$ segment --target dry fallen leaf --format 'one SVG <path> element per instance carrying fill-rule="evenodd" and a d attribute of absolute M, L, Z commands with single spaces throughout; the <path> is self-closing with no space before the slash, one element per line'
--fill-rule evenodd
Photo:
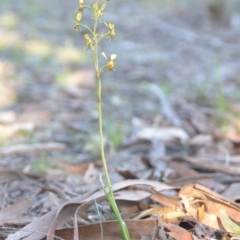
<path fill-rule="evenodd" d="M 163 223 L 164 227 L 168 230 L 169 230 L 168 234 L 176 240 L 193 240 L 193 238 L 191 234 L 186 230 L 185 229 L 174 224 Z"/>
<path fill-rule="evenodd" d="M 5 169 L 0 169 L 0 183 L 2 183 L 12 181 L 16 179 L 20 179 L 23 178 L 23 174 L 19 172 L 13 170 Z"/>
<path fill-rule="evenodd" d="M 206 135 L 200 134 L 195 136 L 189 140 L 189 144 L 192 146 L 204 146 L 210 143 L 212 143 L 213 139 L 214 138 L 210 135 Z"/>
<path fill-rule="evenodd" d="M 193 164 L 200 167 L 209 170 L 207 171 L 211 170 L 219 172 L 222 172 L 231 175 L 235 175 L 240 176 L 240 169 L 233 166 L 228 166 L 224 164 L 214 162 L 209 160 L 205 160 L 200 158 L 187 157 L 183 157 L 185 158 L 181 158 L 185 161 Z"/>
<path fill-rule="evenodd" d="M 84 210 L 96 202 L 106 200 L 105 193 L 101 190 L 88 193 L 83 195 L 72 199 L 61 205 L 58 209 L 54 209 L 45 215 L 39 218 L 34 220 L 29 224 L 19 231 L 14 234 L 8 236 L 7 240 L 14 240 L 24 238 L 24 240 L 39 240 L 43 238 L 43 237 L 47 235 L 49 240 L 53 240 L 54 238 L 55 230 L 62 227 L 66 221 L 74 216 L 74 213 L 79 214 L 78 210 L 81 209 L 81 214 L 83 209 L 80 208 L 83 206 Z M 145 187 L 150 188 L 154 188 L 158 191 L 163 190 L 174 189 L 166 184 L 160 182 L 145 180 L 128 180 L 120 182 L 113 184 L 112 188 L 113 192 L 118 191 L 127 187 L 136 185 L 137 186 Z"/>
<path fill-rule="evenodd" d="M 204 204 L 204 218 L 202 219 L 202 223 L 210 227 L 221 231 L 225 231 L 230 232 L 232 231 L 225 222 L 220 211 L 225 211 L 228 216 L 235 221 L 240 222 L 240 209 L 239 205 L 229 201 L 230 200 L 224 198 L 220 195 L 200 185 L 196 184 L 190 184 L 180 190 L 179 194 L 186 196 L 189 202 L 187 206 L 185 203 L 185 208 L 190 215 L 196 220 L 198 219 L 198 209 Z"/>
<path fill-rule="evenodd" d="M 169 207 L 154 207 L 156 208 L 151 208 L 146 210 L 142 212 L 133 219 L 141 219 L 147 216 L 154 215 L 160 216 L 164 222 L 177 224 L 178 225 L 180 221 L 179 219 L 190 215 L 181 210 L 177 210 Z"/>
<path fill-rule="evenodd" d="M 201 224 L 202 220 L 203 222 L 205 210 L 205 205 L 203 204 L 199 206 L 201 207 L 198 208 L 198 220 Z"/>
<path fill-rule="evenodd" d="M 184 207 L 182 205 L 180 201 L 172 197 L 165 196 L 164 194 L 158 192 L 152 188 L 151 191 L 151 199 L 165 206 L 167 206 L 173 209 L 179 209 L 183 211 Z"/>
<path fill-rule="evenodd" d="M 90 163 L 88 166 L 88 167 L 85 172 L 83 179 L 84 183 L 89 184 L 98 182 L 99 174 L 100 176 L 100 171 L 99 169 L 95 167 L 93 163 Z"/>
<path fill-rule="evenodd" d="M 1 226 L 16 225 L 24 225 L 30 222 L 31 222 L 32 218 L 27 216 L 23 216 L 24 213 L 31 207 L 32 203 L 32 201 L 28 198 L 23 198 L 17 202 L 5 208 L 0 211 L 0 224 Z"/>
<path fill-rule="evenodd" d="M 58 160 L 57 160 L 55 164 L 62 169 L 68 174 L 77 174 L 85 172 L 89 166 L 90 163 L 89 162 L 81 163 L 76 165 L 75 163 L 75 165 L 71 164 Z"/>
<path fill-rule="evenodd" d="M 13 146 L 6 147 L 0 148 L 0 156 L 7 156 L 12 154 L 27 153 L 37 153 L 45 151 L 65 151 L 66 149 L 66 145 L 62 143 L 54 142 L 50 142 L 48 143 L 41 143 L 29 145 L 25 144 L 20 144 Z"/>
<path fill-rule="evenodd" d="M 144 140 L 150 140 L 150 141 L 155 138 L 164 142 L 170 142 L 178 140 L 182 142 L 186 142 L 187 141 L 189 137 L 188 135 L 183 129 L 174 127 L 163 127 L 161 128 L 145 128 L 140 131 L 137 135 L 138 138 Z"/>
<path fill-rule="evenodd" d="M 78 227 L 78 235 L 79 239 L 86 240 L 92 240 L 101 239 L 108 240 L 122 240 L 122 237 L 120 231 L 119 225 L 117 221 L 109 221 L 103 222 Z M 144 220 L 130 220 L 126 221 L 126 224 L 130 233 L 131 240 L 139 240 L 141 236 L 147 237 L 147 239 L 157 239 L 159 230 L 156 219 L 146 219 Z M 68 228 L 66 229 L 61 229 L 56 231 L 56 236 L 57 236 L 65 240 L 70 240 L 74 239 L 73 228 Z M 46 238 L 42 239 L 46 240 Z"/>
<path fill-rule="evenodd" d="M 73 215 L 73 211 L 75 212 L 74 231 L 75 231 L 74 236 L 78 235 L 77 231 L 77 225 L 76 221 L 77 217 L 76 217 L 78 214 L 84 219 L 88 220 L 85 211 L 92 205 L 97 202 L 101 202 L 105 200 L 106 200 L 106 196 L 102 190 L 101 190 L 93 194 L 88 198 L 81 202 L 75 203 L 72 202 L 69 206 L 66 204 L 61 208 L 59 209 L 58 213 L 51 226 L 48 233 L 49 235 L 47 239 L 48 240 L 52 240 L 54 239 L 50 236 L 53 236 L 56 228 L 58 227 L 62 227 L 63 223 L 63 219 L 65 221 Z M 144 185 L 149 187 L 153 187 L 155 184 L 155 188 L 161 190 L 171 189 L 172 187 L 162 183 L 146 180 L 127 180 L 114 184 L 112 187 L 113 191 L 116 191 L 129 186 L 138 185 Z M 82 202 L 82 205 L 78 207 L 77 205 L 80 205 Z"/>

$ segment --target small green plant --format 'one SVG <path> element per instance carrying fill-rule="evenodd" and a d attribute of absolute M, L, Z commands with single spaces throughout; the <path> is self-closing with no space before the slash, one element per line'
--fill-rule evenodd
<path fill-rule="evenodd" d="M 122 125 L 118 118 L 112 114 L 110 113 L 112 112 L 108 111 L 106 113 L 107 116 L 104 118 L 103 123 L 103 128 L 107 130 L 105 130 L 105 135 L 107 143 L 108 146 L 109 144 L 113 147 L 117 148 L 122 142 L 124 137 L 124 130 Z"/>
<path fill-rule="evenodd" d="M 122 125 L 118 124 L 119 123 L 115 123 L 110 125 L 109 125 L 108 129 L 107 134 L 108 139 L 113 146 L 116 147 L 117 147 L 122 143 L 123 139 L 124 132 L 123 131 Z"/>
<path fill-rule="evenodd" d="M 32 167 L 33 171 L 36 171 L 38 173 L 45 173 L 49 167 L 48 156 L 47 157 L 46 153 L 42 153 L 39 160 L 35 162 L 32 163 Z"/>
<path fill-rule="evenodd" d="M 227 111 L 227 105 L 226 100 L 224 95 L 222 86 L 222 82 L 219 82 L 218 87 L 217 97 L 218 109 L 221 113 L 226 113 Z"/>
<path fill-rule="evenodd" d="M 226 100 L 223 92 L 223 88 L 222 81 L 223 83 L 223 78 L 221 70 L 221 65 L 220 58 L 219 54 L 216 54 L 215 59 L 216 70 L 215 71 L 215 77 L 217 85 L 217 100 L 218 110 L 220 113 L 224 113 L 224 114 L 228 111 L 227 106 Z"/>
<path fill-rule="evenodd" d="M 100 0 L 96 0 L 93 6 L 86 5 L 83 0 L 79 0 L 79 8 L 77 12 L 76 19 L 75 29 L 77 30 L 83 27 L 88 33 L 83 34 L 86 41 L 85 45 L 89 51 L 93 53 L 93 60 L 95 68 L 98 84 L 97 96 L 98 114 L 99 125 L 100 147 L 101 157 L 105 174 L 107 186 L 106 188 L 102 182 L 103 190 L 119 223 L 123 239 L 127 240 L 130 239 L 129 233 L 126 225 L 122 218 L 118 208 L 112 191 L 112 187 L 109 175 L 106 161 L 105 157 L 103 131 L 102 109 L 101 102 L 102 96 L 101 77 L 104 72 L 109 70 L 114 71 L 115 64 L 114 61 L 118 55 L 112 53 L 108 59 L 106 55 L 103 51 L 102 56 L 107 60 L 104 66 L 100 66 L 99 61 L 99 52 L 98 48 L 101 40 L 106 38 L 110 40 L 116 36 L 114 23 L 104 23 L 106 27 L 106 32 L 102 33 L 99 33 L 98 28 L 98 24 L 101 23 L 101 19 L 103 16 L 104 11 L 107 5 L 110 0 L 105 1 L 104 3 L 100 4 Z M 82 23 L 82 19 L 83 13 L 85 9 L 91 11 L 93 18 L 93 26 L 92 28 Z"/>

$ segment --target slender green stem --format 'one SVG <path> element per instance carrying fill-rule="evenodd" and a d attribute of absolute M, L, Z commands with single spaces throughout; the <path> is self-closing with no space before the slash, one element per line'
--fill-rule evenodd
<path fill-rule="evenodd" d="M 100 143 L 101 159 L 102 157 L 104 171 L 107 183 L 107 185 L 109 189 L 110 192 L 111 190 L 111 183 L 109 178 L 107 166 L 105 157 L 104 148 L 103 132 L 102 121 L 102 114 L 101 97 L 101 80 L 99 76 L 98 78 L 98 93 L 97 97 L 98 105 L 98 109 L 99 125 Z"/>
<path fill-rule="evenodd" d="M 98 92 L 97 96 L 98 108 L 99 130 L 100 140 L 100 148 L 102 161 L 105 175 L 107 184 L 108 192 L 103 188 L 106 196 L 119 223 L 123 239 L 128 240 L 130 239 L 129 233 L 127 227 L 120 214 L 111 188 L 111 184 L 110 177 L 109 177 L 107 165 L 105 157 L 104 145 L 103 134 L 102 119 L 102 115 L 101 96 L 101 80 L 100 75 L 101 77 L 101 71 L 97 71 L 98 85 Z M 95 68 L 98 69 L 98 66 L 96 61 L 95 64 Z M 95 54 L 97 59 L 97 54 L 94 50 L 94 55 L 95 57 Z"/>
<path fill-rule="evenodd" d="M 99 69 L 98 63 L 98 59 L 97 46 L 99 44 L 95 44 L 94 48 L 93 52 L 94 58 L 95 67 L 97 75 L 98 83 L 97 99 L 98 111 L 99 127 L 100 145 L 101 157 L 103 165 L 105 175 L 107 184 L 107 187 L 108 191 L 104 190 L 106 196 L 118 221 L 119 223 L 123 239 L 128 240 L 130 239 L 129 233 L 127 227 L 120 214 L 116 203 L 114 195 L 111 188 L 111 184 L 110 177 L 109 177 L 107 165 L 105 157 L 104 145 L 102 119 L 102 112 L 101 97 L 102 93 L 101 78 L 102 69 Z M 94 39 L 95 43 L 97 42 L 96 34 L 94 34 Z M 95 33 L 97 26 L 97 24 L 95 24 L 94 29 L 94 33 Z"/>
<path fill-rule="evenodd" d="M 93 8 L 87 5 L 84 5 L 84 8 L 88 9 L 93 13 L 94 13 L 94 9 L 91 9 Z"/>
<path fill-rule="evenodd" d="M 95 42 L 93 51 L 95 68 L 97 76 L 98 82 L 98 90 L 97 95 L 98 111 L 99 125 L 100 145 L 101 157 L 102 159 L 104 171 L 106 179 L 109 192 L 111 192 L 111 183 L 108 172 L 107 165 L 105 157 L 104 144 L 103 136 L 102 117 L 101 95 L 102 88 L 101 85 L 101 70 L 99 69 L 98 60 L 98 45 L 97 32 L 96 34 L 97 28 L 98 18 L 96 15 L 95 19 L 93 32 L 94 34 L 94 42 Z"/>
<path fill-rule="evenodd" d="M 109 31 L 108 33 L 102 34 L 98 39 L 98 43 L 99 43 L 101 39 L 107 36 L 109 36 Z"/>
<path fill-rule="evenodd" d="M 98 18 L 96 15 L 94 18 L 94 26 L 93 30 L 94 36 L 94 53 L 93 51 L 94 57 L 94 62 L 97 75 L 98 81 L 98 85 L 100 80 L 101 74 L 98 63 L 98 43 L 97 34 L 96 30 L 97 31 Z M 99 91 L 99 85 L 98 87 L 98 93 Z M 101 85 L 100 86 L 101 88 Z M 101 92 L 101 89 L 100 90 Z M 98 100 L 99 102 L 99 99 Z"/>
<path fill-rule="evenodd" d="M 94 32 L 86 25 L 82 24 L 80 25 L 85 28 L 94 36 Z"/>
<path fill-rule="evenodd" d="M 101 39 L 104 37 L 109 35 L 109 33 L 102 34 L 98 38 L 97 29 L 99 17 L 97 14 L 94 14 L 94 25 L 93 30 L 88 27 L 88 26 L 82 24 L 80 25 L 84 27 L 92 34 L 93 38 L 93 49 L 92 47 L 95 68 L 98 82 L 97 98 L 98 112 L 99 127 L 100 147 L 101 157 L 104 171 L 106 179 L 107 187 L 106 189 L 103 184 L 103 190 L 106 196 L 119 223 L 123 239 L 126 240 L 130 240 L 129 232 L 125 223 L 122 219 L 122 217 L 117 206 L 113 192 L 111 188 L 111 183 L 108 171 L 107 164 L 105 157 L 104 144 L 103 133 L 102 112 L 102 96 L 101 75 L 102 73 L 107 66 L 107 65 L 102 68 L 99 67 L 98 58 L 98 45 Z M 96 0 L 97 5 L 99 2 L 99 0 Z"/>
<path fill-rule="evenodd" d="M 111 206 L 114 213 L 119 223 L 123 239 L 126 240 L 130 240 L 130 236 L 125 222 L 123 221 L 118 209 L 115 199 L 112 192 L 109 194 L 105 189 L 104 187 L 103 190 L 104 192 L 107 197 L 109 204 L 110 202 L 110 206 Z"/>

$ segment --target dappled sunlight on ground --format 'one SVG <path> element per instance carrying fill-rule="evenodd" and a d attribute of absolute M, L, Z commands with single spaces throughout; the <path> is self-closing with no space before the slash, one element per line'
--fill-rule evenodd
<path fill-rule="evenodd" d="M 75 47 L 71 44 L 65 44 L 65 46 L 60 47 L 60 46 L 55 49 L 54 53 L 54 57 L 59 61 L 65 63 L 69 63 L 74 62 L 78 63 L 85 62 L 87 57 L 86 58 L 86 54 L 81 50 L 76 47 Z"/>
<path fill-rule="evenodd" d="M 16 29 L 19 25 L 19 23 L 18 19 L 16 15 L 10 12 L 5 12 L 7 13 L 1 14 L 0 18 L 1 26 L 2 26 L 9 29 Z"/>
<path fill-rule="evenodd" d="M 26 40 L 28 41 L 24 41 L 23 51 L 24 51 L 28 54 L 37 56 L 45 58 L 44 57 L 50 56 L 52 52 L 53 46 L 50 42 L 41 41 L 37 40 Z"/>
<path fill-rule="evenodd" d="M 2 30 L 1 28 L 0 33 L 0 48 L 2 49 L 8 47 L 12 47 L 16 44 L 17 44 L 22 40 L 21 37 L 20 33 L 14 30 Z"/>

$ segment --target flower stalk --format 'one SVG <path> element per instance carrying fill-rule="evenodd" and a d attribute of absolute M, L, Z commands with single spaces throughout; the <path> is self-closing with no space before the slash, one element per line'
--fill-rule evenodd
<path fill-rule="evenodd" d="M 98 24 L 103 16 L 103 14 L 109 0 L 100 5 L 98 0 L 94 3 L 92 7 L 84 4 L 84 0 L 79 0 L 79 8 L 76 16 L 76 20 L 75 29 L 79 30 L 81 27 L 86 29 L 90 34 L 83 34 L 86 41 L 85 45 L 86 45 L 88 51 L 89 49 L 93 54 L 93 59 L 98 83 L 97 94 L 98 121 L 99 125 L 100 150 L 103 167 L 106 180 L 107 187 L 104 186 L 103 181 L 102 184 L 103 190 L 117 220 L 118 220 L 122 235 L 124 240 L 130 240 L 129 232 L 125 223 L 122 219 L 121 215 L 117 206 L 114 195 L 112 190 L 112 186 L 109 175 L 107 164 L 105 157 L 104 145 L 102 115 L 102 86 L 101 77 L 103 72 L 107 70 L 114 71 L 115 63 L 114 61 L 118 55 L 114 54 L 110 54 L 110 61 L 104 52 L 102 52 L 102 55 L 108 62 L 102 67 L 99 66 L 98 49 L 99 42 L 104 38 L 112 39 L 116 36 L 115 28 L 114 24 L 110 23 L 105 23 L 108 31 L 99 35 L 97 31 L 98 29 Z M 92 29 L 87 25 L 81 23 L 82 18 L 84 9 L 88 9 L 92 12 L 94 24 Z"/>

